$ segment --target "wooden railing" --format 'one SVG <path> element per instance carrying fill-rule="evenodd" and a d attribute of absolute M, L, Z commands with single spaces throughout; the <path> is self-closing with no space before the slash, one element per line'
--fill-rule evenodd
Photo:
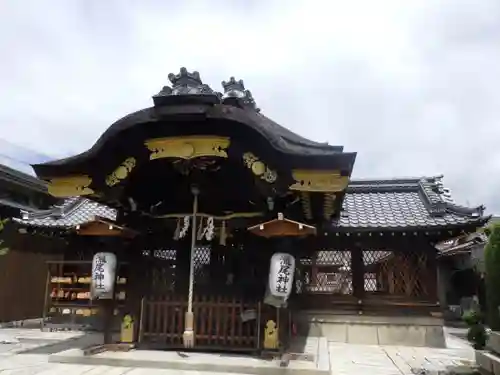
<path fill-rule="evenodd" d="M 194 297 L 193 303 L 195 342 L 195 348 L 205 348 L 241 351 L 246 350 L 257 350 L 259 346 L 260 316 L 260 302 L 248 302 L 232 297 L 203 295 Z M 185 313 L 187 309 L 187 302 L 185 298 L 173 295 L 166 295 L 161 297 L 152 299 L 143 299 L 141 306 L 141 312 L 139 332 L 139 345 L 173 348 L 183 348 L 182 337 L 184 330 Z"/>

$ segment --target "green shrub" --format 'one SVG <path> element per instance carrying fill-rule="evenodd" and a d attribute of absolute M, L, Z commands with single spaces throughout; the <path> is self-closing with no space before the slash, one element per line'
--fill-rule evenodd
<path fill-rule="evenodd" d="M 9 252 L 9 248 L 3 246 L 4 242 L 4 240 L 2 239 L 0 239 L 0 256 L 5 255 Z M 0 235 L 3 230 L 5 225 L 9 220 L 10 219 L 1 219 L 0 217 Z"/>
<path fill-rule="evenodd" d="M 463 314 L 462 319 L 468 326 L 470 326 L 481 323 L 483 321 L 481 313 L 477 312 L 479 311 L 470 310 L 468 311 L 467 311 Z"/>
<path fill-rule="evenodd" d="M 477 324 L 470 327 L 467 333 L 467 337 L 468 341 L 472 343 L 474 349 L 481 350 L 486 346 L 487 339 L 487 335 L 484 324 Z"/>
<path fill-rule="evenodd" d="M 500 330 L 500 310 L 499 312 L 500 303 L 500 225 L 497 224 L 490 227 L 490 234 L 488 238 L 488 242 L 485 248 L 485 268 L 486 272 L 485 279 L 487 312 L 486 321 L 491 329 L 496 331 Z"/>
<path fill-rule="evenodd" d="M 480 312 L 472 310 L 465 312 L 462 318 L 469 327 L 467 334 L 468 341 L 472 343 L 475 349 L 481 350 L 485 347 L 487 339 L 487 334 L 486 329 L 483 323 L 483 318 Z"/>

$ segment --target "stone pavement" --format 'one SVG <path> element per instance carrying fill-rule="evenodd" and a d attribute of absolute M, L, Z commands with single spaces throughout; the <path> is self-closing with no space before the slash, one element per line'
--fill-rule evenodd
<path fill-rule="evenodd" d="M 65 345 L 73 345 L 73 341 L 83 336 L 83 332 L 42 332 L 39 328 L 35 329 L 15 328 L 2 328 L 0 331 L 0 356 L 11 355 L 36 349 L 42 347 L 51 347 L 57 344 L 64 343 L 68 343 Z"/>
<path fill-rule="evenodd" d="M 438 370 L 442 370 L 451 365 L 460 365 L 474 360 L 474 351 L 465 341 L 447 332 L 448 349 L 364 345 L 358 345 L 339 343 L 329 343 L 332 375 L 405 375 L 414 374 L 416 369 L 425 369 L 434 373 Z M 204 372 L 118 367 L 63 364 L 48 363 L 48 354 L 16 354 L 17 352 L 4 351 L 0 356 L 0 375 L 52 375 L 63 374 L 78 375 L 82 374 L 89 375 L 138 375 L 142 374 L 159 375 L 214 375 L 216 373 Z M 45 340 L 57 340 L 61 341 L 72 339 L 71 335 L 76 333 L 60 332 L 55 332 L 48 336 L 38 330 L 38 333 L 18 334 L 20 338 L 30 336 L 35 339 L 43 336 Z"/>
<path fill-rule="evenodd" d="M 466 341 L 454 335 L 463 331 L 459 329 L 451 330 L 446 328 L 445 332 L 447 348 L 443 349 L 416 347 L 383 346 L 369 345 L 354 345 L 330 343 L 329 347 L 331 362 L 332 374 L 336 375 L 353 374 L 396 375 L 407 375 L 416 373 L 420 370 L 426 370 L 430 373 L 436 374 L 440 371 L 445 371 L 449 366 L 458 367 L 465 365 L 470 365 L 474 363 L 475 352 Z"/>

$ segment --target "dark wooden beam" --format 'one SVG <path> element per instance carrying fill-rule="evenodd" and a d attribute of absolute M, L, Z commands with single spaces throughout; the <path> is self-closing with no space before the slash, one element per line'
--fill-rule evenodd
<path fill-rule="evenodd" d="M 83 224 L 76 227 L 76 233 L 81 236 L 91 236 L 114 237 L 122 237 L 131 238 L 135 237 L 139 233 L 129 228 L 123 227 L 117 225 L 112 222 L 99 219 L 94 220 L 94 221 Z"/>

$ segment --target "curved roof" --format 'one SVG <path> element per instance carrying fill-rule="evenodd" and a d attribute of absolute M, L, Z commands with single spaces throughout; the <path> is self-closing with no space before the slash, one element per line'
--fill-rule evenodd
<path fill-rule="evenodd" d="M 194 123 L 212 121 L 214 128 L 224 131 L 237 132 L 239 126 L 248 128 L 260 135 L 278 152 L 299 157 L 326 157 L 337 161 L 337 165 L 342 167 L 350 173 L 354 164 L 356 153 L 343 153 L 343 146 L 333 146 L 323 143 L 313 141 L 296 134 L 261 114 L 254 101 L 250 91 L 246 90 L 242 81 L 237 81 L 233 77 L 227 82 L 223 82 L 224 94 L 213 91 L 208 85 L 203 84 L 197 72 L 189 73 L 185 68 L 181 68 L 181 72 L 177 75 L 170 74 L 169 78 L 172 83 L 172 87 L 165 86 L 153 99 L 155 105 L 129 114 L 118 120 L 107 129 L 90 149 L 80 154 L 67 158 L 40 164 L 33 165 L 38 176 L 45 177 L 55 177 L 62 173 L 75 172 L 73 169 L 86 163 L 97 156 L 104 148 L 110 142 L 118 136 L 138 126 L 142 126 L 142 133 L 150 132 L 158 134 L 157 127 L 146 126 L 149 124 L 163 124 L 165 131 L 175 126 L 179 121 L 188 119 L 184 126 L 191 127 Z M 231 123 L 231 126 L 223 126 L 222 123 Z"/>

